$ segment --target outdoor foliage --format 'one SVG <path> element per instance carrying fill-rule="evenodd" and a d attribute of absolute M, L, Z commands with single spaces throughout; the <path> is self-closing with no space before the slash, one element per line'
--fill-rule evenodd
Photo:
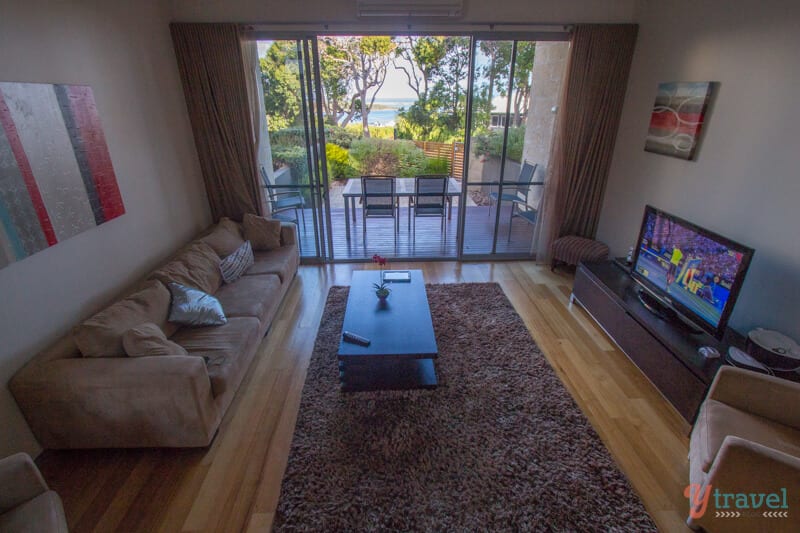
<path fill-rule="evenodd" d="M 409 141 L 393 141 L 374 139 L 363 139 L 352 142 L 350 155 L 357 164 L 358 169 L 362 175 L 370 174 L 409 177 L 425 173 L 427 158 L 422 150 Z"/>
<path fill-rule="evenodd" d="M 464 134 L 466 95 L 462 85 L 468 74 L 469 50 L 469 39 L 461 37 L 399 37 L 395 56 L 406 60 L 411 66 L 405 66 L 396 61 L 395 66 L 404 72 L 409 86 L 417 95 L 417 100 L 407 108 L 400 111 L 397 118 L 398 137 L 408 139 L 447 142 L 463 138 Z"/>
<path fill-rule="evenodd" d="M 348 150 L 335 144 L 326 143 L 326 155 L 329 177 L 338 180 L 343 180 L 359 176 L 358 172 L 351 163 L 351 159 Z"/>
<path fill-rule="evenodd" d="M 503 129 L 498 129 L 475 135 L 472 140 L 473 152 L 478 157 L 483 156 L 502 157 L 503 135 Z M 525 135 L 525 126 L 518 127 L 509 127 L 508 132 L 507 149 L 506 154 L 507 158 L 517 162 L 521 162 Z"/>
<path fill-rule="evenodd" d="M 300 146 L 284 146 L 272 147 L 273 166 L 277 169 L 284 165 L 289 166 L 295 183 L 307 183 L 309 174 L 307 156 L 305 146 Z"/>
<path fill-rule="evenodd" d="M 264 89 L 264 100 L 269 132 L 276 131 L 297 125 L 301 118 L 301 98 L 297 52 L 293 41 L 275 41 L 269 48 L 265 57 L 260 59 L 260 64 Z"/>
<path fill-rule="evenodd" d="M 425 169 L 425 174 L 450 174 L 450 161 L 446 158 L 440 157 L 438 158 L 428 158 Z"/>

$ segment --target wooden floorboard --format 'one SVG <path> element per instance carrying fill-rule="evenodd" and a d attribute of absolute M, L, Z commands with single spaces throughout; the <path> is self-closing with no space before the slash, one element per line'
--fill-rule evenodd
<path fill-rule="evenodd" d="M 457 237 L 459 206 L 453 206 L 451 217 L 446 220 L 446 232 L 442 232 L 440 218 L 420 218 L 410 224 L 406 207 L 400 208 L 399 229 L 395 236 L 393 219 L 378 218 L 368 219 L 365 234 L 360 209 L 356 208 L 356 221 L 350 220 L 350 236 L 348 240 L 343 209 L 331 209 L 332 240 L 334 259 L 341 260 L 368 259 L 375 253 L 394 258 L 457 258 Z M 465 254 L 490 255 L 494 236 L 495 210 L 484 206 L 470 206 L 466 208 L 464 250 Z M 533 237 L 533 226 L 519 217 L 513 219 L 509 239 L 510 205 L 501 206 L 496 253 L 529 254 Z M 298 229 L 303 257 L 316 256 L 315 236 L 312 216 L 307 208 L 304 225 L 300 224 Z"/>
<path fill-rule="evenodd" d="M 267 531 L 271 527 L 289 452 L 306 371 L 328 290 L 332 285 L 348 285 L 353 269 L 372 268 L 358 263 L 302 267 L 210 447 L 202 449 L 102 450 L 47 451 L 36 460 L 51 487 L 61 494 L 71 531 Z M 477 263 L 392 261 L 392 268 L 422 268 L 428 283 L 499 282 L 553 368 L 581 408 L 663 531 L 688 531 L 684 524 L 687 505 L 682 493 L 688 477 L 688 425 L 581 308 L 568 305 L 572 277 L 529 262 L 493 262 Z"/>

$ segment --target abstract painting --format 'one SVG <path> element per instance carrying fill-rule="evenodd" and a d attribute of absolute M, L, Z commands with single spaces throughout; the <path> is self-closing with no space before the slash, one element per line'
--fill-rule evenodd
<path fill-rule="evenodd" d="M 694 160 L 696 155 L 702 127 L 705 119 L 713 86 L 713 82 L 670 82 L 659 85 L 645 146 L 646 151 L 667 155 L 687 160 Z"/>
<path fill-rule="evenodd" d="M 0 268 L 124 214 L 124 208 L 91 88 L 87 86 L 52 84 L 0 82 Z"/>

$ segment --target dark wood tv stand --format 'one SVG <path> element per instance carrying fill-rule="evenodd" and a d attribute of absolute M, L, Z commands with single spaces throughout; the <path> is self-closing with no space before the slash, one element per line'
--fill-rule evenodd
<path fill-rule="evenodd" d="M 697 352 L 701 346 L 714 346 L 723 356 L 730 344 L 741 345 L 741 336 L 729 328 L 721 342 L 706 333 L 691 333 L 689 329 L 673 322 L 660 318 L 647 309 L 638 298 L 638 285 L 625 270 L 612 261 L 602 263 L 580 264 L 576 272 L 571 299 L 583 307 L 659 390 L 663 395 L 688 422 L 692 423 L 711 383 L 722 362 L 721 358 L 707 360 Z"/>

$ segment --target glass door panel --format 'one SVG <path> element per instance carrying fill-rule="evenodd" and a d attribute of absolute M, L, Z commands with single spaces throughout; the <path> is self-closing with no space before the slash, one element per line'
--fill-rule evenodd
<path fill-rule="evenodd" d="M 503 158 L 505 138 L 506 105 L 510 75 L 513 41 L 499 41 L 477 40 L 473 45 L 470 122 L 468 135 L 469 153 L 464 155 L 468 163 L 466 180 L 467 196 L 464 214 L 462 253 L 464 257 L 489 255 L 494 254 L 499 210 L 503 208 L 500 192 L 500 184 L 504 174 Z"/>
<path fill-rule="evenodd" d="M 277 218 L 297 225 L 301 257 L 306 258 L 323 259 L 327 256 L 322 206 L 318 149 L 319 141 L 315 133 L 316 121 L 313 75 L 313 51 L 307 40 L 273 40 L 269 41 L 259 41 L 258 45 L 264 91 L 264 100 L 268 131 L 266 142 L 271 160 L 264 164 L 262 176 L 273 218 Z"/>
<path fill-rule="evenodd" d="M 527 112 L 530 96 L 535 43 L 531 41 L 499 40 L 477 40 L 474 48 L 471 113 L 467 178 L 468 202 L 465 212 L 462 257 L 503 256 L 523 257 L 531 255 L 535 211 L 528 208 L 541 193 L 530 183 L 537 180 L 534 165 L 526 165 L 523 158 Z"/>

